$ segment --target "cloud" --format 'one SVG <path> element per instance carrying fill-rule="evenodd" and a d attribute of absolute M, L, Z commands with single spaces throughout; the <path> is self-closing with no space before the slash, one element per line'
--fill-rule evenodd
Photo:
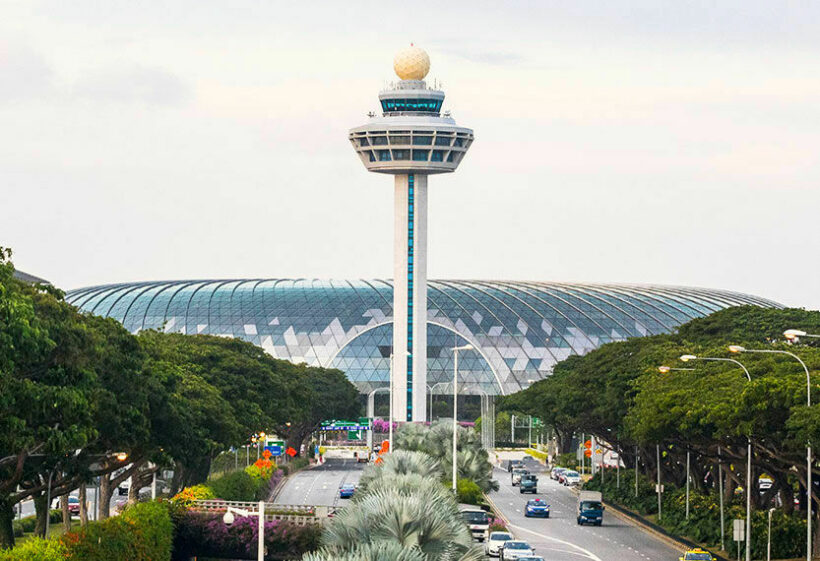
<path fill-rule="evenodd" d="M 50 66 L 42 56 L 32 50 L 22 46 L 0 43 L 0 101 L 13 101 L 42 97 L 51 93 L 53 89 L 53 72 Z"/>
<path fill-rule="evenodd" d="M 136 102 L 158 105 L 180 105 L 192 97 L 192 90 L 176 76 L 164 70 L 137 65 L 125 65 L 98 70 L 79 79 L 74 90 L 77 96 L 99 101 L 107 101 L 127 103 Z"/>

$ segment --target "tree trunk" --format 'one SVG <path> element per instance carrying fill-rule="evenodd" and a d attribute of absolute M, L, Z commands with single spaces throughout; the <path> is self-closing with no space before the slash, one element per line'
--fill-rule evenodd
<path fill-rule="evenodd" d="M 103 520 L 109 518 L 110 514 L 110 505 L 112 494 L 112 490 L 110 478 L 110 474 L 100 476 L 100 484 L 98 490 L 99 495 L 98 504 L 97 520 Z"/>
<path fill-rule="evenodd" d="M 141 485 L 140 478 L 136 475 L 131 476 L 131 481 L 128 492 L 127 504 L 130 505 L 136 504 L 139 500 L 139 490 L 141 489 Z"/>
<path fill-rule="evenodd" d="M 71 532 L 71 514 L 69 510 L 68 494 L 64 494 L 60 499 L 60 503 L 62 514 L 63 523 L 65 532 Z"/>
<path fill-rule="evenodd" d="M 36 521 L 34 535 L 45 539 L 46 525 L 46 520 L 50 513 L 50 505 L 47 504 L 47 498 L 42 492 L 33 497 L 36 515 Z"/>
<path fill-rule="evenodd" d="M 0 500 L 0 549 L 8 549 L 14 547 L 15 541 L 13 531 L 14 507 L 6 497 L 2 500 Z"/>
<path fill-rule="evenodd" d="M 88 524 L 88 520 L 87 497 L 86 486 L 84 483 L 80 485 L 78 493 L 80 512 L 79 510 L 80 520 L 81 525 L 84 529 Z"/>

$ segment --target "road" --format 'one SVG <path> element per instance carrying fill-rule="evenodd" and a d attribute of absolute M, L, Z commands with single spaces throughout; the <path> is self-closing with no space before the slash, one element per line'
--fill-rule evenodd
<path fill-rule="evenodd" d="M 524 518 L 523 507 L 532 495 L 521 495 L 517 487 L 512 487 L 506 467 L 495 467 L 494 478 L 500 482 L 500 490 L 490 494 L 492 500 L 510 523 L 510 527 L 516 538 L 526 540 L 536 547 L 536 553 L 551 561 L 579 561 L 585 559 L 596 561 L 612 561 L 616 559 L 659 561 L 677 561 L 681 553 L 610 512 L 605 513 L 603 527 L 577 526 L 575 515 L 576 498 L 571 490 L 549 479 L 544 467 L 533 460 L 527 466 L 539 476 L 539 494 L 535 495 L 546 500 L 551 506 L 551 517 L 547 519 Z M 342 506 L 347 500 L 338 498 L 338 489 L 342 483 L 358 483 L 364 466 L 351 459 L 329 459 L 324 465 L 304 470 L 289 478 L 275 500 L 276 504 Z M 512 456 L 504 454 L 504 460 L 514 457 L 523 458 L 523 453 Z"/>
<path fill-rule="evenodd" d="M 348 500 L 339 498 L 338 490 L 342 483 L 349 483 L 358 484 L 359 479 L 366 464 L 358 464 L 352 459 L 328 459 L 324 464 L 303 470 L 288 478 L 275 500 L 276 504 L 303 505 L 321 505 L 332 506 L 343 505 Z"/>
<path fill-rule="evenodd" d="M 526 467 L 538 475 L 538 496 L 551 505 L 550 519 L 526 518 L 523 513 L 524 506 L 533 496 L 529 494 L 522 495 L 517 487 L 511 487 L 510 476 L 506 469 L 506 462 L 502 462 L 503 468 L 495 467 L 494 478 L 500 482 L 500 491 L 491 494 L 491 498 L 498 508 L 510 522 L 510 528 L 516 538 L 525 540 L 535 546 L 537 554 L 551 561 L 577 561 L 581 559 L 608 561 L 619 559 L 662 561 L 676 561 L 681 553 L 621 518 L 608 511 L 604 513 L 604 522 L 601 527 L 577 525 L 575 513 L 576 497 L 571 490 L 551 480 L 541 464 L 531 460 Z"/>

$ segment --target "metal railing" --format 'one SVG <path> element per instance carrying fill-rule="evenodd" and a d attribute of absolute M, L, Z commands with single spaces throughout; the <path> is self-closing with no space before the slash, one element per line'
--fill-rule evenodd
<path fill-rule="evenodd" d="M 265 503 L 265 519 L 269 521 L 284 521 L 293 523 L 300 526 L 324 523 L 342 508 L 331 506 L 295 505 L 289 505 L 274 503 Z M 190 509 L 195 512 L 214 514 L 222 514 L 226 512 L 228 506 L 253 512 L 257 512 L 259 503 L 255 502 L 214 500 L 195 500 Z"/>

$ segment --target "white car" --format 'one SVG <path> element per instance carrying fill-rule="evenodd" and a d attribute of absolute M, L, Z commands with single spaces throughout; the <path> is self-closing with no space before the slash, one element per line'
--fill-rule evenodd
<path fill-rule="evenodd" d="M 514 539 L 511 533 L 505 532 L 491 532 L 486 544 L 486 552 L 488 556 L 494 557 L 498 557 L 505 543 Z"/>
<path fill-rule="evenodd" d="M 511 479 L 511 483 L 513 487 L 520 483 L 521 479 L 521 476 L 525 474 L 529 474 L 528 470 L 520 468 L 516 468 L 512 470 Z"/>
<path fill-rule="evenodd" d="M 581 483 L 581 477 L 579 473 L 575 471 L 566 471 L 563 475 L 563 481 L 565 486 L 569 486 L 578 485 Z"/>
<path fill-rule="evenodd" d="M 501 561 L 516 560 L 523 557 L 530 557 L 534 555 L 534 549 L 530 544 L 525 541 L 515 540 L 511 540 L 504 543 L 503 547 L 500 554 Z"/>

